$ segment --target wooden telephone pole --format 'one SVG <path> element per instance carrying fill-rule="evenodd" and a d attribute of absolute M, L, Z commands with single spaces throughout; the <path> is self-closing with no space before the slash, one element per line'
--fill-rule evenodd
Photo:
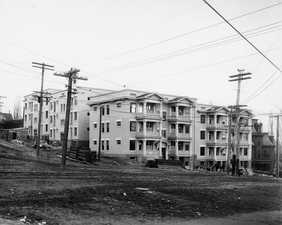
<path fill-rule="evenodd" d="M 282 116 L 282 114 L 276 114 L 278 115 L 273 115 L 269 116 L 272 118 L 276 118 L 276 145 L 275 143 L 276 148 L 275 165 L 275 170 L 274 170 L 276 174 L 276 177 L 279 177 L 280 169 L 279 160 L 280 162 L 280 155 L 279 148 L 280 142 L 279 144 L 279 139 L 280 131 L 279 133 L 280 123 L 280 116 Z"/>
<path fill-rule="evenodd" d="M 80 78 L 77 74 L 81 71 L 78 69 L 71 68 L 69 71 L 61 74 L 60 73 L 56 73 L 53 75 L 57 76 L 64 77 L 68 79 L 67 92 L 67 99 L 66 112 L 65 119 L 64 134 L 62 150 L 62 166 L 65 167 L 66 163 L 67 146 L 68 142 L 68 141 L 69 121 L 71 105 L 72 90 L 72 86 L 76 81 L 77 80 L 87 80 L 87 78 L 81 77 Z"/>
<path fill-rule="evenodd" d="M 40 148 L 40 144 L 41 128 L 42 113 L 43 101 L 43 97 L 44 91 L 43 93 L 44 78 L 44 74 L 45 70 L 49 70 L 52 71 L 54 70 L 54 66 L 50 65 L 44 63 L 32 62 L 32 67 L 33 67 L 41 69 L 41 87 L 38 98 L 38 101 L 40 105 L 39 108 L 39 117 L 38 122 L 37 139 L 37 157 L 39 157 Z"/>
<path fill-rule="evenodd" d="M 232 106 L 230 106 L 231 110 L 232 111 L 232 107 L 234 109 L 236 117 L 236 122 L 235 127 L 236 133 L 235 152 L 232 157 L 233 162 L 233 166 L 235 166 L 235 170 L 237 175 L 239 174 L 239 169 L 240 161 L 239 163 L 240 156 L 239 158 L 240 152 L 240 117 L 241 107 L 245 107 L 245 105 L 240 105 L 240 98 L 241 86 L 241 82 L 244 80 L 251 79 L 250 75 L 252 74 L 248 72 L 244 74 L 244 70 L 238 69 L 238 74 L 229 76 L 231 79 L 228 81 L 232 82 L 237 81 L 237 88 L 236 105 Z M 231 115 L 231 118 L 232 116 L 233 112 Z"/>

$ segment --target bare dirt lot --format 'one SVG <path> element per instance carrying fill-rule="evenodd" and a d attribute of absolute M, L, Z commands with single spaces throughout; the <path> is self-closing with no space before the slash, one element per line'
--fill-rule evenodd
<path fill-rule="evenodd" d="M 27 159 L 21 159 L 20 153 L 0 147 L 0 218 L 7 219 L 38 224 L 43 221 L 47 224 L 98 224 L 102 225 L 121 224 L 217 224 L 213 222 L 219 220 L 220 224 L 280 224 L 282 220 L 280 214 L 282 207 L 282 183 L 281 179 L 260 176 L 246 177 L 233 177 L 217 174 L 190 172 L 178 167 L 163 167 L 156 169 L 145 168 L 139 165 L 118 165 L 105 161 L 92 166 L 75 163 L 71 163 L 65 170 L 61 169 L 58 163 L 47 163 Z M 256 218 L 259 215 L 265 215 L 263 223 L 254 222 L 244 223 L 239 220 L 245 216 L 238 217 L 238 223 L 233 223 L 241 212 Z M 274 214 L 276 219 L 270 219 Z M 222 219 L 229 219 L 228 223 Z"/>

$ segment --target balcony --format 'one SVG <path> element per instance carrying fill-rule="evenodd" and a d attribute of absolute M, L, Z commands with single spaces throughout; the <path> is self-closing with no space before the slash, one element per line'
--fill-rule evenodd
<path fill-rule="evenodd" d="M 207 124 L 206 128 L 208 129 L 206 130 L 226 130 L 228 129 L 228 125 L 227 124 L 217 123 L 210 123 L 212 124 Z"/>
<path fill-rule="evenodd" d="M 240 131 L 246 132 L 250 132 L 251 131 L 251 127 L 247 126 L 240 126 Z"/>
<path fill-rule="evenodd" d="M 227 146 L 228 142 L 227 139 L 212 139 L 210 140 L 206 140 L 206 145 L 209 146 Z"/>
<path fill-rule="evenodd" d="M 171 114 L 167 116 L 167 120 L 170 122 L 184 122 L 191 123 L 192 121 L 191 116 L 190 114 L 178 115 L 175 113 L 171 113 Z"/>
<path fill-rule="evenodd" d="M 192 138 L 189 133 L 180 133 L 176 134 L 176 132 L 172 132 L 168 134 L 168 139 L 173 140 L 177 140 L 175 139 L 180 140 L 191 140 Z"/>
<path fill-rule="evenodd" d="M 142 120 L 147 119 L 156 120 L 160 120 L 162 119 L 160 114 L 159 112 L 157 113 L 158 112 L 153 113 L 150 112 L 146 113 L 137 113 L 136 116 L 136 120 Z"/>
<path fill-rule="evenodd" d="M 139 139 L 160 139 L 161 137 L 160 133 L 158 132 L 147 131 L 146 134 L 143 132 L 141 131 L 136 133 L 136 138 Z"/>

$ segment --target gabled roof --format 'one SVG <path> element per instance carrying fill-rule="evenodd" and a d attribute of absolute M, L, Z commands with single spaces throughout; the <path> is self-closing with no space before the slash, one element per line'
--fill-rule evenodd
<path fill-rule="evenodd" d="M 136 99 L 139 99 L 137 100 L 142 99 L 147 99 L 153 97 L 151 96 L 155 96 L 161 100 L 163 99 L 161 96 L 155 93 L 144 93 L 146 94 L 142 94 L 136 97 Z"/>
<path fill-rule="evenodd" d="M 186 97 L 176 97 L 174 98 L 169 100 L 168 102 L 171 103 L 177 103 L 185 101 L 187 101 L 192 104 L 194 103 L 192 100 Z"/>
<path fill-rule="evenodd" d="M 224 110 L 225 112 L 229 112 L 228 108 L 223 106 L 211 106 L 203 110 L 199 110 L 200 112 L 211 113 L 219 112 L 220 110 Z"/>
<path fill-rule="evenodd" d="M 267 146 L 275 146 L 275 145 L 270 139 L 268 134 L 266 133 L 264 133 L 262 143 L 262 145 Z"/>

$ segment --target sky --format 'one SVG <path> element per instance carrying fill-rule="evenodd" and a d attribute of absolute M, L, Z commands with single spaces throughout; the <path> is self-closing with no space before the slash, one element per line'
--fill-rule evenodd
<path fill-rule="evenodd" d="M 252 79 L 243 82 L 240 103 L 247 104 L 257 117 L 265 121 L 266 129 L 268 118 L 261 113 L 278 112 L 282 109 L 281 74 L 264 58 L 239 36 L 201 0 L 59 0 L 0 0 L 0 25 L 1 29 L 0 42 L 0 96 L 5 96 L 3 111 L 12 111 L 15 102 L 22 100 L 24 96 L 40 88 L 41 71 L 31 66 L 32 61 L 54 65 L 56 72 L 65 72 L 72 67 L 80 69 L 80 75 L 88 78 L 88 81 L 80 81 L 77 85 L 117 90 L 125 87 L 134 89 L 195 97 L 201 103 L 220 105 L 234 105 L 236 96 L 236 83 L 227 81 L 230 75 L 237 74 L 239 68 L 252 73 Z M 242 32 L 281 69 L 282 65 L 282 12 L 282 1 L 274 0 L 208 0 L 218 11 L 228 19 L 249 14 L 229 21 Z M 66 79 L 55 76 L 49 71 L 45 74 L 44 88 L 65 88 Z M 263 10 L 258 10 L 269 6 L 273 6 Z"/>

